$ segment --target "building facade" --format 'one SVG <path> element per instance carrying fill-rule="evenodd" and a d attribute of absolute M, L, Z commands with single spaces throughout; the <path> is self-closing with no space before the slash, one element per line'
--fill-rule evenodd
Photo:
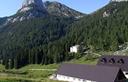
<path fill-rule="evenodd" d="M 121 68 L 121 69 L 123 72 L 126 78 L 128 78 L 128 56 L 114 55 L 104 55 L 100 57 L 98 61 L 97 65 L 104 66 L 118 67 Z"/>
<path fill-rule="evenodd" d="M 62 81 L 75 82 L 91 82 L 93 81 L 82 79 L 78 78 L 69 76 L 61 75 L 57 74 L 56 78 L 58 78 L 56 79 Z M 94 80 L 93 82 L 95 82 Z"/>
<path fill-rule="evenodd" d="M 90 65 L 74 64 L 62 64 L 58 70 L 57 71 L 54 77 L 55 80 L 63 81 L 72 82 L 124 82 L 122 81 L 121 80 L 127 79 L 126 78 L 120 68 L 116 67 L 102 66 L 94 66 Z"/>
<path fill-rule="evenodd" d="M 71 47 L 70 48 L 70 53 L 77 53 L 81 51 L 81 46 L 80 45 L 76 45 Z"/>

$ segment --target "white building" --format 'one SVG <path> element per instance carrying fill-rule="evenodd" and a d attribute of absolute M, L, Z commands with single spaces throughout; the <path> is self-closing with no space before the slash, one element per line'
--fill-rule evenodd
<path fill-rule="evenodd" d="M 77 53 L 81 50 L 81 46 L 80 45 L 76 45 L 71 47 L 70 48 L 70 53 Z"/>
<path fill-rule="evenodd" d="M 124 82 L 124 81 L 126 78 L 123 73 L 119 67 L 115 67 L 103 66 L 94 66 L 90 65 L 74 64 L 62 64 L 54 76 L 54 78 L 52 79 L 61 81 L 74 82 Z"/>

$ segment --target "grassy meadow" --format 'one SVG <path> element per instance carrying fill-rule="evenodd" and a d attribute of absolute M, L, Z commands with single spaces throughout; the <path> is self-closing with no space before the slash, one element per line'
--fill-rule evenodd
<path fill-rule="evenodd" d="M 43 65 L 31 64 L 33 65 L 28 65 L 19 69 L 16 69 L 6 70 L 3 65 L 0 65 L 0 82 L 60 82 L 58 81 L 54 81 L 49 79 L 50 76 L 55 73 L 58 68 L 60 65 L 61 64 L 53 64 L 47 65 Z M 87 55 L 85 56 L 84 56 L 81 58 L 70 60 L 72 61 L 64 62 L 65 63 L 70 63 L 85 64 L 91 64 L 95 65 L 99 56 L 95 55 Z"/>

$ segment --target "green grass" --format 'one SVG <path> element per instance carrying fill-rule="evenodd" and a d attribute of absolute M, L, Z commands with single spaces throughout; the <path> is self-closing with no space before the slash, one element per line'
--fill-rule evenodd
<path fill-rule="evenodd" d="M 48 79 L 45 79 L 41 81 L 44 82 L 63 82 L 61 81 L 52 80 Z"/>
<path fill-rule="evenodd" d="M 59 65 L 57 64 L 52 64 L 46 65 L 42 65 L 38 64 L 40 65 L 34 64 L 30 64 L 32 65 L 28 65 L 19 69 L 19 70 L 23 71 L 21 70 L 25 71 L 23 70 L 36 69 L 54 69 L 58 68 Z"/>
<path fill-rule="evenodd" d="M 74 59 L 69 62 L 66 63 L 69 63 L 82 64 L 85 64 L 96 65 L 99 57 L 99 55 L 91 54 L 87 54 L 89 55 L 86 55 L 78 59 Z"/>
<path fill-rule="evenodd" d="M 5 66 L 0 64 L 0 71 L 1 71 L 5 70 Z"/>
<path fill-rule="evenodd" d="M 27 75 L 26 76 L 30 78 L 46 78 L 53 74 L 55 71 L 39 70 L 30 70 L 33 69 L 57 69 L 59 65 L 57 64 L 52 64 L 48 65 L 29 65 L 22 68 L 17 71 L 27 72 Z"/>
<path fill-rule="evenodd" d="M 15 79 L 5 78 L 0 78 L 0 82 L 31 82 L 33 81 L 25 80 Z"/>
<path fill-rule="evenodd" d="M 79 60 L 72 60 L 72 61 L 70 61 L 71 63 L 75 63 L 75 64 L 89 64 L 89 65 L 96 65 L 97 62 L 97 59 L 93 59 L 93 60 L 86 60 L 84 58 L 80 58 Z M 79 61 L 80 60 L 80 61 Z"/>
<path fill-rule="evenodd" d="M 55 71 L 41 70 L 30 70 L 33 69 L 59 69 L 57 68 L 61 65 L 60 64 L 56 64 L 44 65 L 39 65 L 31 64 L 33 65 L 28 65 L 19 69 L 5 70 L 4 66 L 2 65 L 0 65 L 0 67 L 1 73 L 5 73 L 9 75 L 6 77 L 0 77 L 0 80 L 0 82 L 12 82 L 10 81 L 15 82 L 21 82 L 22 79 L 22 82 L 61 82 L 59 81 L 54 81 L 49 79 L 49 75 L 50 76 L 55 73 Z M 84 64 L 91 64 L 95 65 L 97 63 L 97 59 L 100 57 L 98 55 L 90 54 L 84 56 L 83 57 L 78 59 L 74 59 L 70 61 L 64 63 L 69 63 Z M 3 79 L 1 79 L 1 78 L 5 78 Z M 18 77 L 15 77 L 16 76 Z"/>
<path fill-rule="evenodd" d="M 33 65 L 28 65 L 19 69 L 5 70 L 5 67 L 2 65 L 0 65 L 0 72 L 2 73 L 6 73 L 9 75 L 6 77 L 0 77 L 0 82 L 60 82 L 62 81 L 58 81 L 50 80 L 49 77 L 50 76 L 56 72 L 56 71 L 40 70 L 30 70 L 33 69 L 59 69 L 57 68 L 61 65 L 59 64 L 55 64 L 43 65 L 31 64 Z M 77 59 L 74 59 L 70 61 L 64 63 L 68 63 L 83 64 L 96 65 L 99 57 L 100 57 L 100 55 L 95 53 L 91 54 L 89 54 Z M 17 77 L 14 76 L 17 75 Z"/>
<path fill-rule="evenodd" d="M 20 82 L 17 80 L 23 80 L 23 81 L 24 82 L 24 80 L 32 80 L 35 82 L 56 82 L 58 81 L 53 81 L 48 79 L 50 75 L 54 74 L 56 72 L 54 70 L 50 71 L 46 70 L 30 70 L 33 69 L 50 69 L 48 70 L 53 69 L 57 69 L 59 65 L 60 64 L 56 64 L 44 65 L 36 65 L 34 64 L 30 65 L 23 67 L 19 69 L 15 69 L 9 70 L 2 69 L 5 70 L 0 72 L 8 75 L 1 78 L 8 79 L 8 80 L 11 79 L 9 80 L 14 79 L 18 79 L 15 81 Z M 1 79 L 0 81 L 1 82 Z"/>

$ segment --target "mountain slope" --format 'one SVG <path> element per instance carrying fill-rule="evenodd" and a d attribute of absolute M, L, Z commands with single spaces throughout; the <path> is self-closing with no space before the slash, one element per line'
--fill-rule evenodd
<path fill-rule="evenodd" d="M 76 23 L 72 24 L 72 26 L 69 33 L 66 38 L 70 43 L 68 44 L 80 44 L 82 42 L 87 46 L 90 48 L 93 48 L 95 50 L 118 50 L 118 46 L 123 43 L 128 41 L 128 14 L 127 16 L 128 10 L 128 2 L 119 2 L 121 3 L 116 2 L 112 2 L 103 8 L 99 10 L 94 13 L 83 18 L 79 21 Z M 105 15 L 106 13 L 106 17 Z"/>
<path fill-rule="evenodd" d="M 25 20 L 32 19 L 30 18 L 35 18 L 44 17 L 48 15 L 48 13 L 44 6 L 44 2 L 43 4 L 42 0 L 24 0 L 23 4 L 22 5 L 22 6 L 15 15 L 9 17 L 6 22 L 9 23 L 19 22 Z"/>
<path fill-rule="evenodd" d="M 81 44 L 81 43 L 88 48 L 92 50 L 99 51 L 103 50 L 104 51 L 114 51 L 118 50 L 118 46 L 123 43 L 128 42 L 128 14 L 127 16 L 128 10 L 128 2 L 112 2 L 107 5 L 101 9 L 97 11 L 92 14 L 85 16 L 82 18 L 77 20 L 72 17 L 64 16 L 60 13 L 58 13 L 58 7 L 55 8 L 57 11 L 55 15 L 54 14 L 50 14 L 50 12 L 53 12 L 54 6 L 49 5 L 49 7 L 52 7 L 49 11 L 47 16 L 41 17 L 36 17 L 30 20 L 26 20 L 19 22 L 10 23 L 0 29 L 0 51 L 1 55 L 0 58 L 3 64 L 6 65 L 6 68 L 14 68 L 12 67 L 18 68 L 25 65 L 30 64 L 43 64 L 58 63 L 66 60 L 67 61 L 73 58 L 78 58 L 82 56 L 81 54 L 69 54 L 69 50 L 70 46 L 77 44 Z M 65 8 L 66 12 L 64 11 L 66 13 L 68 12 L 67 8 Z M 62 12 L 60 7 L 60 10 L 63 14 L 63 11 Z"/>
<path fill-rule="evenodd" d="M 71 24 L 74 20 L 70 18 L 47 16 L 49 17 L 37 18 L 20 22 L 18 22 L 7 25 L 4 27 L 0 29 L 0 54 L 0 59 L 4 61 L 4 63 L 7 67 L 5 68 L 9 68 L 7 63 L 10 61 L 14 64 L 11 66 L 17 68 L 27 64 L 33 63 L 38 63 L 47 64 L 56 62 L 58 60 L 54 60 L 57 56 L 59 54 L 57 50 L 57 52 L 58 54 L 50 52 L 48 51 L 50 50 L 49 45 L 63 36 L 65 36 L 66 32 L 69 28 L 66 27 Z M 37 59 L 34 58 L 36 57 Z"/>
<path fill-rule="evenodd" d="M 36 18 L 48 16 L 50 15 L 57 16 L 71 17 L 76 18 L 78 19 L 83 17 L 85 14 L 81 13 L 70 8 L 65 5 L 62 4 L 54 1 L 53 2 L 45 1 L 47 2 L 42 2 L 42 0 L 24 0 L 22 7 L 23 8 L 20 8 L 16 14 L 12 16 L 9 17 L 6 22 L 7 24 L 10 23 L 19 22 L 25 20 L 31 19 L 32 18 Z"/>
<path fill-rule="evenodd" d="M 68 24 L 72 23 L 75 20 L 71 19 L 62 17 L 61 18 L 59 17 L 47 16 L 49 17 L 42 18 L 38 18 L 30 20 L 19 22 L 11 24 L 8 25 L 3 28 L 0 29 L 0 33 L 2 36 L 0 38 L 1 39 L 0 43 L 2 43 L 4 44 L 0 44 L 1 45 L 7 44 L 8 46 L 8 43 L 15 43 L 14 45 L 22 43 L 22 41 L 27 39 L 28 44 L 29 42 L 28 38 L 29 39 L 37 41 L 38 40 L 42 43 L 33 42 L 32 41 L 32 45 L 37 44 L 41 45 L 43 43 L 45 43 L 45 44 L 53 40 L 53 41 L 60 38 L 61 36 L 65 35 L 66 29 Z M 4 42 L 2 42 L 3 39 L 1 38 L 4 38 Z M 40 41 L 41 38 L 44 41 Z"/>
<path fill-rule="evenodd" d="M 59 43 L 58 40 L 66 35 L 66 34 L 69 29 L 68 25 L 69 26 L 74 22 L 78 20 L 78 18 L 80 18 L 85 15 L 83 14 L 78 12 L 60 3 L 54 2 L 46 2 L 45 4 L 41 1 L 43 0 L 23 0 L 25 1 L 23 4 L 22 8 L 18 10 L 18 12 L 14 15 L 11 16 L 4 20 L 2 18 L 0 21 L 1 22 L 0 29 L 0 63 L 5 65 L 7 69 L 8 68 L 18 68 L 25 65 L 30 64 L 44 64 L 57 63 L 62 61 L 66 59 L 66 58 L 64 50 L 60 51 L 64 45 Z M 47 6 L 47 7 L 44 6 L 48 5 Z"/>
<path fill-rule="evenodd" d="M 44 6 L 44 2 L 43 4 L 42 0 L 24 0 L 23 5 L 22 3 L 22 8 L 17 12 L 21 13 L 19 12 L 25 12 L 31 10 L 37 10 L 37 12 L 40 11 L 40 12 L 44 12 L 45 14 L 46 11 Z"/>
<path fill-rule="evenodd" d="M 57 16 L 64 16 L 68 17 L 81 18 L 85 15 L 84 14 L 70 8 L 65 5 L 55 1 L 53 2 L 47 1 L 43 4 L 45 4 L 46 9 L 49 13 L 49 14 Z"/>
<path fill-rule="evenodd" d="M 124 1 L 122 2 L 128 1 L 128 0 L 111 0 L 111 2 L 121 2 Z"/>
<path fill-rule="evenodd" d="M 6 21 L 7 17 L 2 17 L 4 18 L 0 18 L 0 25 L 1 25 Z"/>

